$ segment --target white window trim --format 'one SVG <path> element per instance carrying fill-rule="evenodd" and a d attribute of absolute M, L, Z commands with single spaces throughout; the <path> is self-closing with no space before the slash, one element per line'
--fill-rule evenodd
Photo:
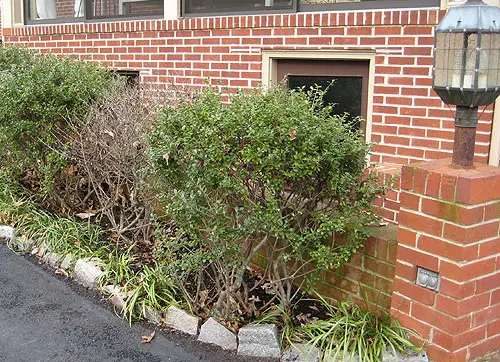
<path fill-rule="evenodd" d="M 3 0 L 8 12 L 5 14 L 10 14 L 10 16 L 4 16 L 3 19 L 9 18 L 10 23 L 10 27 L 22 27 L 25 25 L 24 22 L 24 1 L 22 0 L 21 1 L 17 0 Z M 20 22 L 16 22 L 15 16 L 15 12 L 19 12 L 20 20 Z M 8 27 L 3 25 L 2 25 L 2 27 Z"/>
<path fill-rule="evenodd" d="M 489 165 L 494 166 L 500 166 L 500 98 L 495 103 L 492 129 L 492 133 L 490 142 Z"/>
<path fill-rule="evenodd" d="M 366 141 L 371 141 L 372 125 L 373 101 L 374 88 L 375 66 L 375 51 L 347 51 L 341 50 L 335 51 L 323 50 L 270 50 L 268 51 L 263 51 L 262 58 L 262 85 L 267 88 L 278 82 L 277 75 L 277 61 L 280 59 L 293 59 L 316 60 L 364 60 L 369 61 L 369 68 L 368 91 L 365 137 Z"/>
<path fill-rule="evenodd" d="M 11 5 L 12 5 L 11 1 L 7 0 L 0 0 L 1 10 L 2 24 L 2 28 L 11 28 L 12 26 L 12 14 Z"/>
<path fill-rule="evenodd" d="M 179 18 L 180 16 L 181 0 L 164 0 L 164 19 L 167 20 L 175 20 Z"/>

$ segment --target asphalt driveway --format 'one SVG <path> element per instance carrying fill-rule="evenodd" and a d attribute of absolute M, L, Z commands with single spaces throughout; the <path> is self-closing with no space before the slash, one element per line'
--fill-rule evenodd
<path fill-rule="evenodd" d="M 149 335 L 156 327 L 146 324 L 134 324 L 131 328 L 127 322 L 118 318 L 97 293 L 88 291 L 72 281 L 56 276 L 53 272 L 37 264 L 36 259 L 13 254 L 5 245 L 0 245 L 0 361 L 18 362 L 51 361 L 75 362 L 80 361 L 146 361 L 150 362 L 163 361 L 181 362 L 202 361 L 224 362 L 237 361 L 259 361 L 259 359 L 241 358 L 215 347 L 199 343 L 192 338 L 172 332 L 156 332 L 156 336 L 150 344 L 141 344 L 141 336 Z"/>

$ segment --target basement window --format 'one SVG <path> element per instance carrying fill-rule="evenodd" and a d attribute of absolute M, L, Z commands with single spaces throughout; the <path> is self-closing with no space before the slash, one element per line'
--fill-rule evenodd
<path fill-rule="evenodd" d="M 334 104 L 333 113 L 339 115 L 350 114 L 344 119 L 355 128 L 361 130 L 368 142 L 371 137 L 371 122 L 373 103 L 372 97 L 373 91 L 375 67 L 375 53 L 370 51 L 353 52 L 347 51 L 281 51 L 272 50 L 263 52 L 263 77 L 262 82 L 265 87 L 285 81 L 287 86 L 292 89 L 320 86 L 324 89 L 332 83 L 325 96 L 325 103 Z"/>
<path fill-rule="evenodd" d="M 139 83 L 139 71 L 129 70 L 114 70 L 113 72 L 116 74 L 125 78 L 128 85 L 138 85 Z"/>
<path fill-rule="evenodd" d="M 333 114 L 344 117 L 344 121 L 355 129 L 360 130 L 366 135 L 366 121 L 368 114 L 368 101 L 369 79 L 370 62 L 365 60 L 305 59 L 277 59 L 276 64 L 276 73 L 277 81 L 284 80 L 289 89 L 297 89 L 302 88 L 306 90 L 317 87 L 325 90 L 324 103 L 333 105 Z"/>
<path fill-rule="evenodd" d="M 284 79 L 290 89 L 296 89 L 303 88 L 306 90 L 311 88 L 318 87 L 325 90 L 324 103 L 333 105 L 333 114 L 345 117 L 345 121 L 357 129 L 365 130 L 366 126 L 365 121 L 367 113 L 368 78 L 369 62 L 363 61 L 321 60 L 308 60 L 284 59 L 277 62 L 278 79 Z"/>

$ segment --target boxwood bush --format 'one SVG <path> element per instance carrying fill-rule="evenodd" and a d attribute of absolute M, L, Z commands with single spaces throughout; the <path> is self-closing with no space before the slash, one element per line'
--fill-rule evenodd
<path fill-rule="evenodd" d="M 106 90 L 112 78 L 111 73 L 94 65 L 65 58 L 59 58 L 53 55 L 39 55 L 26 49 L 10 47 L 0 47 L 0 142 L 3 146 L 0 150 L 0 165 L 8 168 L 30 188 L 43 197 L 52 191 L 56 175 L 67 165 L 64 155 L 54 150 L 55 137 L 53 132 L 64 125 L 69 116 L 83 114 L 87 109 L 89 102 L 103 94 Z"/>
<path fill-rule="evenodd" d="M 182 277 L 188 285 L 198 285 L 191 295 L 194 303 L 202 295 L 202 305 L 207 303 L 206 291 L 216 300 L 215 305 L 219 313 L 229 316 L 255 313 L 251 295 L 253 286 L 246 284 L 245 274 L 259 253 L 264 256 L 266 288 L 279 299 L 286 311 L 300 291 L 313 286 L 322 270 L 337 267 L 349 260 L 367 237 L 366 226 L 375 219 L 371 202 L 383 189 L 366 170 L 369 147 L 359 132 L 352 129 L 342 117 L 332 115 L 332 107 L 323 104 L 323 92 L 318 89 L 291 91 L 280 86 L 267 91 L 261 90 L 235 95 L 227 106 L 213 89 L 204 90 L 194 102 L 181 102 L 177 107 L 165 109 L 160 115 L 150 139 L 150 156 L 154 175 L 158 178 L 159 192 L 168 213 L 188 238 L 181 254 Z M 199 272 L 200 265 L 207 269 L 205 275 Z"/>

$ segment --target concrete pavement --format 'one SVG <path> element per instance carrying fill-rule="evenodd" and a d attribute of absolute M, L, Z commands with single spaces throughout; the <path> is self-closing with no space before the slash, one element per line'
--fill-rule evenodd
<path fill-rule="evenodd" d="M 0 362 L 62 361 L 67 362 L 90 361 L 115 361 L 126 362 L 139 361 L 158 362 L 163 361 L 182 362 L 201 361 L 206 362 L 259 361 L 259 359 L 237 357 L 233 354 L 211 346 L 200 343 L 188 337 L 171 332 L 157 332 L 151 344 L 141 344 L 141 336 L 148 335 L 154 330 L 154 326 L 146 324 L 133 324 L 131 328 L 127 322 L 117 317 L 104 301 L 100 301 L 96 293 L 87 290 L 72 281 L 67 281 L 36 263 L 35 259 L 14 254 L 4 245 L 0 245 Z"/>

